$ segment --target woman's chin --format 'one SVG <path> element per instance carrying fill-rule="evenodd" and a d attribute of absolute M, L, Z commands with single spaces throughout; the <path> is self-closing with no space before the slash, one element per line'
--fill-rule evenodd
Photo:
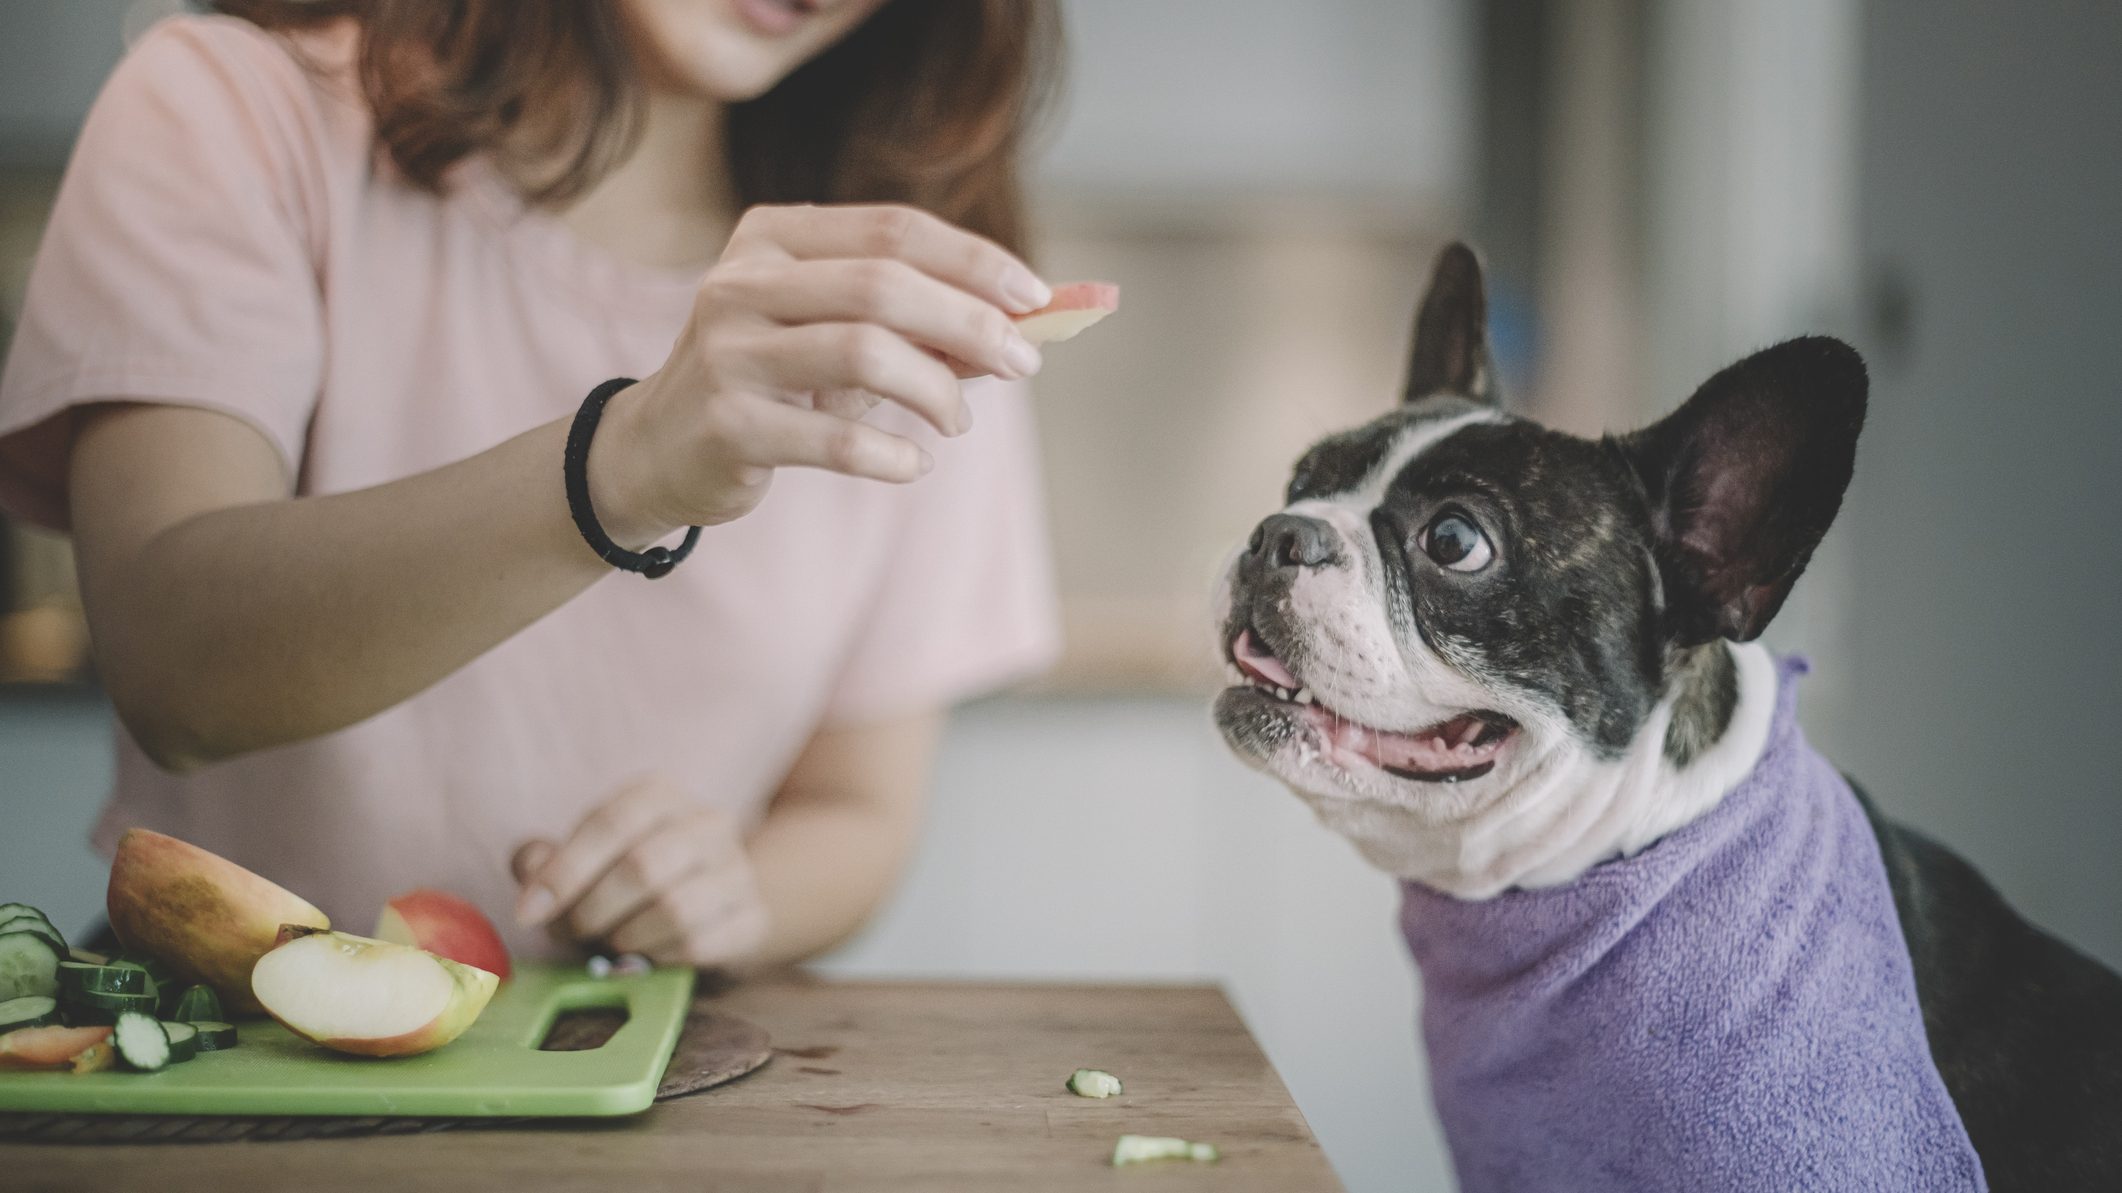
<path fill-rule="evenodd" d="M 793 28 L 777 33 L 755 27 L 737 7 L 745 0 L 717 3 L 694 0 L 632 0 L 628 7 L 643 60 L 657 89 L 723 103 L 739 103 L 758 98 L 838 39 L 874 9 L 874 4 L 845 2 L 797 17 Z"/>
<path fill-rule="evenodd" d="M 650 88 L 664 93 L 725 104 L 743 103 L 765 94 L 802 63 L 780 48 L 759 44 L 736 30 L 703 30 L 686 48 L 659 46 L 659 52 L 646 64 Z"/>

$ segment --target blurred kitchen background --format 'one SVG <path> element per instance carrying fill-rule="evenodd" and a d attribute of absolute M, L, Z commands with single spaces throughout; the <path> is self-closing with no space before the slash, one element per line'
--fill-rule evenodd
<path fill-rule="evenodd" d="M 1576 430 L 1628 427 L 1671 407 L 1720 364 L 1791 333 L 1819 330 L 1851 338 L 1873 364 L 1872 416 L 1844 517 L 1772 636 L 1815 660 L 1804 711 L 1815 739 L 1885 805 L 1973 858 L 2022 910 L 2111 965 L 2122 966 L 2122 677 L 2114 611 L 2122 574 L 2122 229 L 2122 101 L 2111 67 L 2122 46 L 2122 6 L 2090 0 L 1307 0 L 1066 0 L 1073 66 L 1037 187 L 1047 274 L 1122 282 L 1124 313 L 1053 358 L 1040 386 L 1053 519 L 1072 643 L 1065 667 L 1041 687 L 965 709 L 948 739 L 930 832 L 909 881 L 872 931 L 825 966 L 836 973 L 1219 980 L 1230 990 L 1352 1190 L 1449 1188 L 1413 1028 L 1419 991 L 1394 928 L 1395 891 L 1281 791 L 1225 754 L 1205 711 L 1218 674 L 1204 610 L 1222 554 L 1274 505 L 1289 461 L 1313 437 L 1383 410 L 1395 392 L 1412 308 L 1430 256 L 1446 238 L 1471 237 L 1489 258 L 1501 366 L 1516 403 Z M 78 925 L 101 905 L 101 867 L 81 842 L 108 780 L 109 711 L 83 676 L 84 643 L 63 541 L 0 524 L 0 897 L 31 898 Z M 0 338 L 15 314 L 42 216 L 80 117 L 126 40 L 168 6 L 123 0 L 8 0 L 0 9 Z"/>

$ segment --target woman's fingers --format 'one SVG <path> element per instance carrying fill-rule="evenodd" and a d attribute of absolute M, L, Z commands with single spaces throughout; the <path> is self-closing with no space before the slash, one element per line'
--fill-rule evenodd
<path fill-rule="evenodd" d="M 878 325 L 950 359 L 1013 381 L 1037 372 L 1041 356 L 999 308 L 896 259 L 875 258 L 806 261 L 724 271 L 705 284 L 720 288 L 732 303 L 783 324 L 866 323 Z"/>
<path fill-rule="evenodd" d="M 743 215 L 731 238 L 731 249 L 771 246 L 793 257 L 808 259 L 892 258 L 1015 314 L 1031 311 L 1051 301 L 1052 291 L 1026 264 L 1000 246 L 910 206 L 840 206 L 769 206 L 752 208 Z"/>
<path fill-rule="evenodd" d="M 529 881 L 552 855 L 556 848 L 551 842 L 543 839 L 534 839 L 521 844 L 511 857 L 511 873 L 519 885 Z"/>
<path fill-rule="evenodd" d="M 516 908 L 518 922 L 527 925 L 544 923 L 570 907 L 588 891 L 592 884 L 639 840 L 683 809 L 683 798 L 667 780 L 649 778 L 630 785 L 590 813 L 525 883 Z"/>
<path fill-rule="evenodd" d="M 925 474 L 934 464 L 929 453 L 911 440 L 844 417 L 761 398 L 752 398 L 729 408 L 721 417 L 732 426 L 728 442 L 744 463 L 757 468 L 808 467 L 893 483 L 908 483 Z"/>
<path fill-rule="evenodd" d="M 755 384 L 776 391 L 863 390 L 910 409 L 945 435 L 956 435 L 971 424 L 960 382 L 946 364 L 883 327 L 869 323 L 825 322 L 766 331 L 745 355 Z"/>
<path fill-rule="evenodd" d="M 811 399 L 811 408 L 849 420 L 858 420 L 866 416 L 882 399 L 874 394 L 859 390 L 826 390 L 813 393 Z"/>
<path fill-rule="evenodd" d="M 722 867 L 698 871 L 670 888 L 609 935 L 609 942 L 614 951 L 643 953 L 655 962 L 709 968 L 740 962 L 753 955 L 766 938 L 766 913 L 747 870 L 741 867 Z"/>
<path fill-rule="evenodd" d="M 604 871 L 572 906 L 565 918 L 570 935 L 579 940 L 594 940 L 602 938 L 703 862 L 704 849 L 700 836 L 707 830 L 703 816 L 696 813 L 662 822 L 652 832 L 636 841 Z"/>

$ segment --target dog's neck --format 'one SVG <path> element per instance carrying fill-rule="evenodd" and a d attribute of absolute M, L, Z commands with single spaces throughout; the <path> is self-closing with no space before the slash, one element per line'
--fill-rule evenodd
<path fill-rule="evenodd" d="M 1403 819 L 1374 806 L 1355 816 L 1356 809 L 1313 804 L 1324 818 L 1350 837 L 1373 863 L 1393 874 L 1463 898 L 1485 898 L 1514 887 L 1545 887 L 1568 882 L 1599 862 L 1635 853 L 1710 810 L 1753 770 L 1766 747 L 1780 684 L 1774 659 L 1763 645 L 1718 643 L 1703 650 L 1729 652 L 1681 668 L 1672 687 L 1623 756 L 1602 760 L 1576 742 L 1555 745 L 1517 769 L 1507 788 L 1486 798 L 1472 815 L 1442 823 Z M 1714 690 L 1727 675 L 1737 698 L 1727 705 Z"/>

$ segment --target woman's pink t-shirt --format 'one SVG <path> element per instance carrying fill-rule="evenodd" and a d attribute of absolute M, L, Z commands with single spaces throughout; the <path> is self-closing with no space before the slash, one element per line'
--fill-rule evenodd
<path fill-rule="evenodd" d="M 473 164 L 444 198 L 404 186 L 371 152 L 371 122 L 347 71 L 350 29 L 289 44 L 232 17 L 173 17 L 148 32 L 111 77 L 82 131 L 41 247 L 0 390 L 0 504 L 19 516 L 64 529 L 70 407 L 112 399 L 200 406 L 242 418 L 275 444 L 304 496 L 362 488 L 460 460 L 571 411 L 598 381 L 656 370 L 684 321 L 696 278 L 629 264 L 584 243 Z M 457 891 L 498 914 L 512 902 L 508 857 L 526 837 L 561 834 L 628 778 L 661 771 L 700 799 L 756 818 L 813 732 L 947 704 L 1043 667 L 1056 652 L 1057 634 L 1031 417 L 1023 387 L 971 382 L 976 430 L 946 443 L 891 407 L 871 418 L 922 439 L 938 460 L 932 474 L 904 488 L 790 469 L 753 514 L 704 532 L 692 559 L 658 582 L 615 574 L 425 692 L 352 728 L 175 776 L 156 769 L 121 730 L 115 788 L 94 835 L 105 851 L 126 826 L 145 825 L 209 847 L 295 890 L 362 932 L 391 894 L 427 884 Z M 518 948 L 542 943 L 503 924 Z M 253 565 L 263 581 L 277 564 L 263 555 Z"/>

